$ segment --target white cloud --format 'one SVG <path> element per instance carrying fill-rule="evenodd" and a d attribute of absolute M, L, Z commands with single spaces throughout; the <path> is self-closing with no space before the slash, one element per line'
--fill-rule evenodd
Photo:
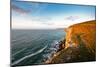
<path fill-rule="evenodd" d="M 83 15 L 85 16 L 81 15 L 80 18 L 77 18 L 73 20 L 67 19 L 66 18 L 66 17 L 61 17 L 60 15 L 60 18 L 55 17 L 57 18 L 52 17 L 54 18 L 52 19 L 45 20 L 45 23 L 44 21 L 39 21 L 42 19 L 43 20 L 43 18 L 39 18 L 41 19 L 39 20 L 38 21 L 39 17 L 36 21 L 36 19 L 29 18 L 17 17 L 13 17 L 12 20 L 12 28 L 15 29 L 52 29 L 61 28 L 65 28 L 73 24 L 74 24 L 86 21 L 93 20 L 95 19 L 95 17 L 91 17 L 87 16 Z M 66 16 L 68 17 L 70 16 Z M 45 18 L 44 17 L 44 19 L 45 19 Z"/>

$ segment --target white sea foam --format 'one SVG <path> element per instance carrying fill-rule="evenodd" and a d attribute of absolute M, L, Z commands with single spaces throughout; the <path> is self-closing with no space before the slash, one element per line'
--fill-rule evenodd
<path fill-rule="evenodd" d="M 42 56 L 45 58 L 44 61 L 50 60 L 52 56 L 56 53 L 59 48 L 59 41 L 55 40 L 54 41 L 52 44 L 51 43 L 48 49 L 47 48 L 45 52 L 47 53 Z"/>
<path fill-rule="evenodd" d="M 26 59 L 33 56 L 38 54 L 42 52 L 43 50 L 47 48 L 47 46 L 45 46 L 45 47 L 41 49 L 36 52 L 29 55 L 25 56 L 22 58 L 12 63 L 11 65 L 13 65 L 17 64 Z"/>

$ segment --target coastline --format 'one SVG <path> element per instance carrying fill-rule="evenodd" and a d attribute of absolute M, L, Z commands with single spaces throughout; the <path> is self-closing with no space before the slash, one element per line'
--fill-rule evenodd
<path fill-rule="evenodd" d="M 94 61 L 96 60 L 96 56 L 95 52 L 96 54 L 95 48 L 96 50 L 96 38 L 95 40 L 96 36 L 95 38 L 96 34 L 96 21 L 94 20 L 90 21 L 89 21 L 76 24 L 72 25 L 65 30 L 66 33 L 67 31 L 67 34 L 64 40 L 60 42 L 62 43 L 59 44 L 59 48 L 58 50 L 53 56 L 51 59 L 46 61 L 45 64 L 49 64 L 64 63 L 79 62 Z M 83 35 L 84 32 L 84 37 Z"/>

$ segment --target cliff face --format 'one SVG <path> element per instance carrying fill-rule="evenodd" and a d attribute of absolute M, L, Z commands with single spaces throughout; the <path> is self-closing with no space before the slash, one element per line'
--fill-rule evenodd
<path fill-rule="evenodd" d="M 66 34 L 66 39 L 65 48 L 67 48 L 71 46 L 74 47 L 72 46 L 77 47 L 80 45 L 80 41 L 79 38 L 80 38 L 82 42 L 83 42 L 85 47 L 89 49 L 90 52 L 95 53 L 96 43 L 96 21 L 94 20 L 95 21 L 82 22 L 84 23 L 76 24 L 71 26 L 66 30 L 65 28 Z"/>
<path fill-rule="evenodd" d="M 49 64 L 54 63 L 64 63 L 68 62 L 66 63 L 72 62 L 91 61 L 95 61 L 96 46 L 96 22 L 94 19 L 93 21 L 89 21 L 81 23 L 75 24 L 66 29 L 65 28 L 66 35 L 64 44 L 65 48 L 64 48 L 55 54 L 55 56 L 48 62 Z"/>

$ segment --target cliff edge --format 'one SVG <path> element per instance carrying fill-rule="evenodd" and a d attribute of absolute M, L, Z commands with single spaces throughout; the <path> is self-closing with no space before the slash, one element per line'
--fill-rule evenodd
<path fill-rule="evenodd" d="M 91 61 L 95 61 L 96 59 L 95 60 L 96 55 L 95 57 L 96 53 L 95 55 L 96 51 L 96 21 L 94 20 L 90 21 L 88 21 L 72 25 L 66 29 L 65 30 L 66 34 L 65 41 L 63 46 L 65 47 L 62 49 L 54 55 L 52 59 L 46 62 L 47 64 L 58 63 L 62 63 L 77 62 Z"/>

